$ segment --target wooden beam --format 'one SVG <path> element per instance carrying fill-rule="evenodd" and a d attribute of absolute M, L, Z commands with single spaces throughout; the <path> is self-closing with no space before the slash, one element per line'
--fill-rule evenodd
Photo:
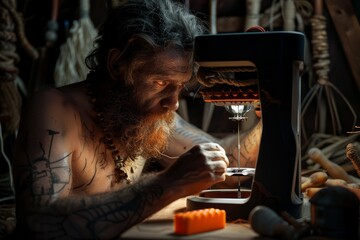
<path fill-rule="evenodd" d="M 360 92 L 360 42 L 360 26 L 352 5 L 351 0 L 325 0 L 326 4 L 334 25 L 339 37 L 348 62 L 350 66 L 353 76 L 356 82 L 357 86 Z"/>

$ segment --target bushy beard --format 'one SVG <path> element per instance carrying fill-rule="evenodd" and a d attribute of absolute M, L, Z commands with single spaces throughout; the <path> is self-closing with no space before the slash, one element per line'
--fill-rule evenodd
<path fill-rule="evenodd" d="M 111 133 L 116 143 L 120 144 L 119 149 L 127 155 L 127 157 L 134 158 L 140 155 L 146 158 L 155 157 L 159 157 L 160 153 L 164 151 L 167 145 L 168 139 L 173 129 L 174 121 L 174 113 L 170 111 L 155 114 L 155 113 L 148 112 L 139 105 L 139 101 L 132 96 L 135 96 L 132 88 L 122 88 L 113 88 L 105 101 L 104 114 L 109 132 Z"/>

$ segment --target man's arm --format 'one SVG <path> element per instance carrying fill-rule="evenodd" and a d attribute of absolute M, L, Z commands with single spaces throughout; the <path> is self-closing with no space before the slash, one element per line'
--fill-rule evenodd
<path fill-rule="evenodd" d="M 174 158 L 179 156 L 192 147 L 197 144 L 211 142 L 219 143 L 225 150 L 230 162 L 230 167 L 238 167 L 238 137 L 235 133 L 221 139 L 216 138 L 209 134 L 186 121 L 177 114 L 176 113 L 175 122 L 175 130 L 170 139 L 169 146 L 162 159 L 160 160 L 163 165 L 171 164 Z M 253 128 L 245 132 L 241 133 L 240 140 L 241 167 L 255 167 L 257 158 L 261 135 L 262 127 L 261 119 L 260 118 Z"/>
<path fill-rule="evenodd" d="M 78 129 L 72 127 L 78 124 L 79 117 L 69 109 L 65 99 L 57 91 L 43 94 L 41 98 L 36 98 L 29 107 L 29 111 L 23 115 L 22 124 L 19 134 L 14 162 L 14 174 L 16 183 L 17 217 L 17 226 L 21 234 L 30 238 L 51 239 L 69 239 L 74 238 L 81 239 L 107 239 L 116 237 L 135 224 L 140 222 L 176 199 L 196 193 L 211 186 L 211 185 L 225 180 L 224 173 L 228 163 L 224 150 L 218 144 L 204 144 L 194 147 L 185 153 L 166 170 L 160 174 L 146 177 L 122 190 L 107 192 L 95 195 L 77 194 L 73 193 L 73 182 L 72 158 L 78 156 L 76 142 Z"/>
<path fill-rule="evenodd" d="M 17 226 L 28 228 L 27 231 L 32 231 L 33 222 L 28 220 L 30 215 L 55 201 L 59 198 L 67 197 L 70 193 L 72 184 L 71 165 L 71 159 L 74 153 L 75 142 L 70 139 L 75 138 L 70 126 L 76 126 L 75 121 L 78 116 L 70 114 L 69 110 L 66 106 L 66 100 L 58 90 L 47 90 L 38 94 L 30 101 L 22 114 L 21 124 L 17 138 L 13 164 L 14 174 L 14 179 L 16 191 Z"/>
<path fill-rule="evenodd" d="M 109 239 L 114 238 L 134 225 L 140 222 L 165 206 L 178 198 L 180 189 L 174 188 L 179 192 L 173 192 L 171 187 L 166 184 L 170 182 L 167 178 L 160 176 L 154 177 L 141 180 L 137 183 L 117 192 L 111 192 L 90 196 L 75 196 L 73 195 L 57 199 L 51 203 L 43 205 L 32 205 L 27 214 L 27 234 L 36 238 L 53 239 Z"/>
<path fill-rule="evenodd" d="M 229 167 L 239 167 L 238 154 L 238 138 L 237 134 L 232 134 L 221 139 L 214 138 L 214 137 L 186 121 L 176 114 L 175 131 L 171 138 L 169 146 L 163 157 L 158 160 L 165 167 L 173 162 L 175 158 L 195 145 L 200 143 L 213 142 L 220 144 L 225 149 L 229 162 Z M 245 132 L 241 133 L 240 140 L 240 167 L 244 167 L 255 168 L 258 155 L 262 129 L 262 122 L 260 118 L 258 121 L 252 128 Z M 236 188 L 239 183 L 239 177 L 226 177 L 226 180 L 210 187 L 214 188 Z M 241 181 L 248 181 L 249 177 L 241 177 Z"/>
<path fill-rule="evenodd" d="M 70 239 L 74 238 L 89 239 L 107 239 L 115 237 L 133 225 L 141 221 L 155 211 L 163 207 L 174 199 L 166 185 L 170 181 L 163 181 L 161 177 L 144 180 L 122 191 L 112 192 L 90 196 L 78 193 L 74 194 L 73 177 L 78 179 L 80 173 L 73 172 L 72 160 L 82 154 L 77 152 L 79 139 L 78 135 L 80 126 L 78 112 L 74 111 L 67 99 L 57 90 L 49 90 L 36 95 L 22 116 L 22 122 L 17 141 L 14 165 L 14 174 L 16 185 L 17 224 L 22 233 L 32 238 L 56 239 L 61 238 Z M 85 160 L 84 165 L 89 164 L 85 162 L 90 160 Z"/>
<path fill-rule="evenodd" d="M 240 167 L 253 168 L 255 167 L 258 156 L 259 147 L 261 138 L 262 128 L 262 122 L 260 118 L 255 125 L 250 129 L 240 134 Z M 230 162 L 230 167 L 238 167 L 238 137 L 236 133 L 219 140 L 219 144 L 225 149 Z"/>

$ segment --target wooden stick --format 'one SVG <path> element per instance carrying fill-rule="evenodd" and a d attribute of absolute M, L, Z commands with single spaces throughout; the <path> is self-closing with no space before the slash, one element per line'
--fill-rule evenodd
<path fill-rule="evenodd" d="M 360 74 L 359 61 L 360 51 L 357 46 L 360 41 L 360 25 L 355 13 L 354 9 L 350 0 L 345 1 L 331 0 L 326 0 L 325 3 L 327 5 L 330 16 L 332 19 L 338 36 L 342 45 L 347 61 L 349 67 L 351 71 L 358 88 L 360 91 Z"/>
<path fill-rule="evenodd" d="M 346 186 L 348 185 L 346 181 L 342 179 L 327 179 L 326 183 L 325 181 L 325 186 Z"/>
<path fill-rule="evenodd" d="M 295 31 L 295 24 L 296 12 L 296 8 L 295 4 L 293 0 L 286 0 L 284 3 L 283 17 L 284 23 L 284 28 L 283 26 L 284 31 Z"/>
<path fill-rule="evenodd" d="M 325 156 L 329 157 L 333 154 L 332 153 L 340 149 L 342 149 L 349 143 L 353 141 L 358 137 L 354 135 L 350 135 L 350 136 L 343 138 L 328 146 L 323 148 L 322 151 L 323 152 Z"/>
<path fill-rule="evenodd" d="M 323 13 L 323 5 L 322 0 L 314 0 L 314 14 L 318 15 L 322 15 Z"/>
<path fill-rule="evenodd" d="M 319 171 L 310 175 L 308 179 L 304 182 L 301 185 L 301 190 L 304 191 L 308 188 L 314 187 L 318 187 L 323 185 L 328 179 L 328 175 L 324 172 Z"/>
<path fill-rule="evenodd" d="M 246 0 L 246 9 L 245 24 L 244 28 L 245 32 L 248 28 L 255 26 L 258 26 L 259 24 L 259 14 L 261 6 L 261 0 Z"/>
<path fill-rule="evenodd" d="M 360 179 L 352 176 L 348 174 L 347 173 L 342 167 L 329 160 L 323 153 L 320 149 L 316 148 L 311 148 L 308 152 L 310 159 L 317 163 L 326 170 L 331 177 L 337 179 L 342 179 L 344 180 L 348 183 L 360 183 Z"/>

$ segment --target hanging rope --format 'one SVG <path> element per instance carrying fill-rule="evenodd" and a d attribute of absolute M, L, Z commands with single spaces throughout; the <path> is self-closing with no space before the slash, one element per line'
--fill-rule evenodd
<path fill-rule="evenodd" d="M 260 21 L 260 25 L 264 27 L 268 28 L 273 31 L 275 27 L 280 27 L 284 30 L 289 31 L 294 31 L 296 30 L 302 32 L 304 31 L 304 26 L 307 20 L 311 17 L 313 10 L 312 4 L 306 0 L 273 0 L 270 7 L 264 10 Z"/>
<path fill-rule="evenodd" d="M 327 110 L 329 110 L 332 130 L 332 134 L 336 135 L 342 133 L 342 128 L 340 119 L 334 97 L 334 92 L 338 94 L 349 109 L 353 116 L 353 126 L 355 126 L 357 119 L 356 113 L 344 95 L 340 92 L 336 86 L 329 81 L 330 61 L 328 41 L 326 25 L 326 18 L 322 13 L 322 4 L 320 0 L 315 3 L 315 13 L 311 19 L 312 37 L 311 42 L 313 49 L 313 67 L 315 74 L 316 82 L 305 96 L 302 103 L 302 135 L 307 142 L 308 138 L 304 121 L 305 116 L 313 100 L 316 100 L 315 127 L 315 132 L 324 133 L 327 131 L 326 127 L 328 116 Z"/>
<path fill-rule="evenodd" d="M 212 87 L 216 85 L 217 84 L 224 84 L 233 86 L 238 87 L 244 87 L 253 85 L 257 84 L 257 79 L 242 79 L 241 81 L 228 76 L 226 73 L 231 73 L 240 72 L 244 73 L 249 72 L 256 72 L 256 68 L 254 67 L 240 67 L 214 68 L 210 68 L 200 67 L 199 69 L 197 78 L 200 84 L 206 87 Z"/>
<path fill-rule="evenodd" d="M 16 43 L 22 46 L 27 54 L 34 59 L 38 57 L 37 51 L 30 45 L 25 36 L 23 24 L 21 17 L 16 11 L 16 5 L 15 0 L 2 0 L 0 3 L 0 75 L 0 117 L 1 123 L 4 123 L 4 132 L 8 132 L 13 133 L 17 130 L 20 118 L 21 98 L 16 85 L 16 81 L 18 77 L 18 69 L 15 65 L 19 62 L 20 58 L 16 51 Z"/>

